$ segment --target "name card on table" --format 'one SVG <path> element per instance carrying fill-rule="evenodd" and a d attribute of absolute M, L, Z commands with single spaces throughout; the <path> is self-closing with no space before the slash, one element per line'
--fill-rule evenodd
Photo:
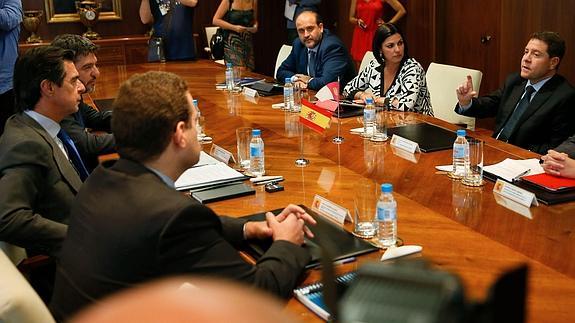
<path fill-rule="evenodd" d="M 518 203 L 524 206 L 529 207 L 532 205 L 538 206 L 538 203 L 534 193 L 532 193 L 500 179 L 498 179 L 494 186 L 493 191 L 494 192 L 509 199 Z"/>
<path fill-rule="evenodd" d="M 390 145 L 397 148 L 407 151 L 411 153 L 420 152 L 420 149 L 418 143 L 394 134 L 390 142 Z"/>
<path fill-rule="evenodd" d="M 210 151 L 210 155 L 214 157 L 216 159 L 227 164 L 228 164 L 231 158 L 233 161 L 233 156 L 230 152 L 223 148 L 213 143 Z"/>
<path fill-rule="evenodd" d="M 351 221 L 349 210 L 338 205 L 319 195 L 315 195 L 312 205 L 312 210 L 325 217 L 343 226 L 345 220 Z"/>
<path fill-rule="evenodd" d="M 243 91 L 244 96 L 252 98 L 256 98 L 258 95 L 258 94 L 257 90 L 246 87 L 245 88 L 244 86 Z"/>
<path fill-rule="evenodd" d="M 499 194 L 494 192 L 493 195 L 497 204 L 498 204 L 506 208 L 527 218 L 532 220 L 533 218 L 531 213 L 530 208 L 516 202 Z"/>

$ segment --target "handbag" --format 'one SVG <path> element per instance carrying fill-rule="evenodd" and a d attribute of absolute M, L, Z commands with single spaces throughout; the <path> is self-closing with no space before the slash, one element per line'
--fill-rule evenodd
<path fill-rule="evenodd" d="M 227 35 L 227 31 L 222 28 L 218 28 L 215 34 L 211 37 L 209 45 L 212 57 L 216 60 L 220 60 L 224 58 L 224 42 Z M 230 0 L 229 8 L 224 17 L 224 20 L 228 21 L 227 17 L 232 6 L 233 0 Z"/>
<path fill-rule="evenodd" d="M 212 56 L 215 60 L 220 60 L 224 58 L 224 41 L 225 37 L 223 28 L 218 28 L 215 34 L 211 36 L 210 43 L 210 48 Z"/>
<path fill-rule="evenodd" d="M 162 37 L 151 37 L 148 42 L 148 62 L 165 62 L 166 60 L 164 50 L 164 42 Z"/>

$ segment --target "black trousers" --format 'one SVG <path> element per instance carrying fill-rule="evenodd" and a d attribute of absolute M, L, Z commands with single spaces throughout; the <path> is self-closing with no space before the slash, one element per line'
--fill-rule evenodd
<path fill-rule="evenodd" d="M 14 92 L 12 89 L 0 95 L 0 135 L 3 133 L 5 124 L 8 118 L 15 113 L 15 101 Z"/>

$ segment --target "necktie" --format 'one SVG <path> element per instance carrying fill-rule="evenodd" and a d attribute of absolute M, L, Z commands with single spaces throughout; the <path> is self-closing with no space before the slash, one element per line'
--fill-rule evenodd
<path fill-rule="evenodd" d="M 309 51 L 308 66 L 308 72 L 309 76 L 314 77 L 315 77 L 315 55 L 316 55 L 315 51 Z"/>
<path fill-rule="evenodd" d="M 67 152 L 69 158 L 72 164 L 79 175 L 82 181 L 83 181 L 87 178 L 89 174 L 78 152 L 74 143 L 67 133 L 61 128 L 57 136 L 62 142 Z"/>
<path fill-rule="evenodd" d="M 529 105 L 531 96 L 535 90 L 532 86 L 528 86 L 525 90 L 523 97 L 519 102 L 516 108 L 513 112 L 500 134 L 498 138 L 503 141 L 507 141 L 513 132 L 519 120 Z"/>

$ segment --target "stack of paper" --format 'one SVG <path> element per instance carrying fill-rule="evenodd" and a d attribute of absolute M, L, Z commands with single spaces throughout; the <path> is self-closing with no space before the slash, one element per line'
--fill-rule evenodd
<path fill-rule="evenodd" d="M 200 159 L 198 163 L 184 172 L 175 182 L 176 189 L 179 190 L 194 189 L 202 187 L 206 187 L 219 184 L 238 181 L 246 179 L 246 176 L 233 169 L 226 164 L 217 160 L 206 153 L 202 151 L 200 155 Z"/>
<path fill-rule="evenodd" d="M 490 173 L 509 182 L 511 182 L 515 179 L 524 175 L 531 175 L 544 173 L 543 169 L 539 163 L 539 159 L 534 159 L 516 160 L 508 158 L 501 162 L 491 165 L 486 166 L 483 168 L 484 172 Z"/>

